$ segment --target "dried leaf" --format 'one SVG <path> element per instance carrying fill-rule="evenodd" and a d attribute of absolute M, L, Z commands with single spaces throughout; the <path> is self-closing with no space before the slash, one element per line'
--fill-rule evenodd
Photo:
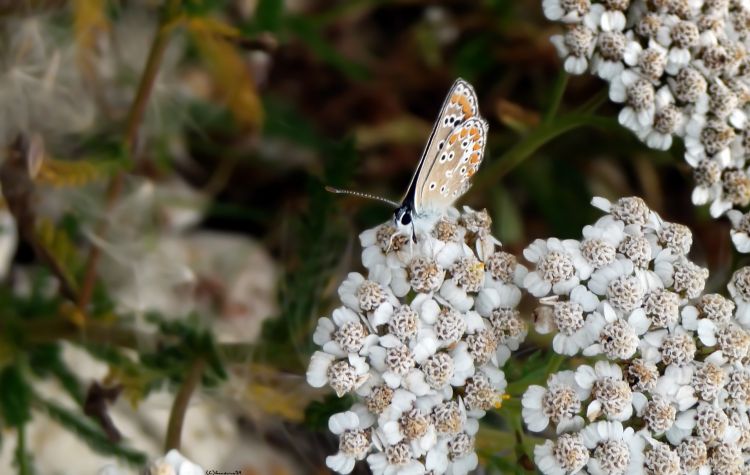
<path fill-rule="evenodd" d="M 79 160 L 73 161 L 53 159 L 47 156 L 39 166 L 35 181 L 42 184 L 58 187 L 79 187 L 107 177 L 110 172 L 103 166 L 99 165 L 87 160 Z"/>
<path fill-rule="evenodd" d="M 228 39 L 239 35 L 236 29 L 229 25 L 214 19 L 200 17 L 187 20 L 187 27 L 202 57 L 207 64 L 223 100 L 237 121 L 244 126 L 255 130 L 260 126 L 263 120 L 263 110 L 251 72 L 238 47 Z"/>
<path fill-rule="evenodd" d="M 512 129 L 522 133 L 534 128 L 539 124 L 540 120 L 538 112 L 527 109 L 520 105 L 505 99 L 499 99 L 496 105 L 496 113 L 501 122 Z"/>
<path fill-rule="evenodd" d="M 261 364 L 251 364 L 247 367 L 242 370 L 248 370 L 252 377 L 245 388 L 243 396 L 245 401 L 245 405 L 253 414 L 259 412 L 265 416 L 279 416 L 287 421 L 299 423 L 305 419 L 305 408 L 312 399 L 316 397 L 316 393 L 312 391 L 307 391 L 307 386 L 297 378 L 290 378 L 273 366 Z M 242 371 L 235 376 L 242 378 Z M 240 368 L 234 368 L 235 372 Z"/>
<path fill-rule="evenodd" d="M 81 328 L 85 325 L 86 321 L 86 317 L 84 313 L 77 306 L 70 302 L 63 302 L 60 306 L 59 313 L 66 319 L 75 325 L 76 327 Z"/>
<path fill-rule="evenodd" d="M 139 404 L 147 395 L 149 386 L 152 382 L 148 377 L 144 377 L 144 373 L 139 373 L 131 372 L 124 368 L 120 368 L 112 365 L 103 381 L 103 384 L 120 388 L 123 398 L 128 401 L 133 408 L 137 408 Z"/>
<path fill-rule="evenodd" d="M 92 79 L 96 77 L 96 61 L 97 47 L 103 34 L 109 30 L 110 25 L 106 13 L 106 4 L 105 0 L 74 0 L 73 4 L 74 18 L 74 26 L 75 38 L 77 46 L 77 58 L 79 66 L 85 77 Z"/>

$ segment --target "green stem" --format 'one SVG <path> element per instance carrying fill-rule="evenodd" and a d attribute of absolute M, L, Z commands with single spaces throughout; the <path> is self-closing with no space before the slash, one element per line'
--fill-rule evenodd
<path fill-rule="evenodd" d="M 558 371 L 563 362 L 565 361 L 566 357 L 560 354 L 554 353 L 550 358 L 548 363 L 546 372 L 547 376 Z"/>
<path fill-rule="evenodd" d="M 497 159 L 485 167 L 476 179 L 474 184 L 468 193 L 477 194 L 496 184 L 511 171 L 543 146 L 555 138 L 569 131 L 583 126 L 596 127 L 608 127 L 614 124 L 612 119 L 584 114 L 569 114 L 547 123 L 542 124 L 530 133 L 520 142 Z"/>
<path fill-rule="evenodd" d="M 205 360 L 201 357 L 197 357 L 193 362 L 187 375 L 174 400 L 169 419 L 165 444 L 165 453 L 172 449 L 180 450 L 181 440 L 181 435 L 185 417 L 191 396 L 194 391 L 200 382 L 205 368 Z"/>
<path fill-rule="evenodd" d="M 582 105 L 578 109 L 579 112 L 583 114 L 589 114 L 594 112 L 605 103 L 608 101 L 608 90 L 609 89 L 605 88 L 601 90 Z"/>
<path fill-rule="evenodd" d="M 553 86 L 552 94 L 548 108 L 544 115 L 544 123 L 548 122 L 554 118 L 558 111 L 567 86 L 569 76 L 563 68 L 558 75 Z"/>
<path fill-rule="evenodd" d="M 134 161 L 139 132 L 148 101 L 152 92 L 168 42 L 172 29 L 172 23 L 179 13 L 181 0 L 170 0 L 166 6 L 159 26 L 150 48 L 147 60 L 136 94 L 129 111 L 126 126 L 124 143 L 126 152 L 132 162 Z M 78 305 L 84 312 L 91 300 L 96 280 L 97 267 L 101 254 L 101 249 L 93 244 L 86 259 L 84 274 L 78 299 Z M 111 179 L 106 190 L 105 207 L 107 211 L 111 209 L 122 191 L 125 172 L 119 171 Z M 96 231 L 99 236 L 105 235 L 107 227 L 107 220 L 101 220 Z"/>
<path fill-rule="evenodd" d="M 19 475 L 33 475 L 33 472 L 29 455 L 26 449 L 25 430 L 25 425 L 22 424 L 17 427 L 17 443 L 15 455 L 15 461 L 17 465 Z"/>

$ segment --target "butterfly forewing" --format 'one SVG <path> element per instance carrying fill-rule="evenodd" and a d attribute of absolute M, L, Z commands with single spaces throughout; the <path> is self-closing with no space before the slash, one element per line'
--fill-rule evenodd
<path fill-rule="evenodd" d="M 461 79 L 457 79 L 448 92 L 425 148 L 418 166 L 403 201 L 413 198 L 419 188 L 420 179 L 424 178 L 426 171 L 443 147 L 449 134 L 463 122 L 477 115 L 478 111 L 477 98 L 472 85 Z"/>
<path fill-rule="evenodd" d="M 477 116 L 463 122 L 449 132 L 443 145 L 434 157 L 428 157 L 417 179 L 414 206 L 417 214 L 437 212 L 442 212 L 468 190 L 471 178 L 477 171 L 483 158 L 488 128 L 487 122 Z"/>

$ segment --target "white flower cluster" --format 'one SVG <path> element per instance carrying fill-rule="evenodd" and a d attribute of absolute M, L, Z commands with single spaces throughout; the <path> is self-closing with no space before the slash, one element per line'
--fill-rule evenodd
<path fill-rule="evenodd" d="M 558 436 L 535 448 L 535 462 L 544 474 L 672 474 L 747 473 L 746 459 L 750 458 L 750 367 L 750 266 L 736 272 L 728 289 L 737 303 L 719 294 L 702 293 L 708 273 L 686 258 L 692 243 L 691 233 L 685 226 L 664 222 L 639 198 L 630 197 L 612 203 L 596 197 L 593 204 L 609 213 L 594 224 L 583 229 L 583 241 L 544 241 L 532 244 L 525 253 L 538 267 L 527 275 L 525 286 L 542 300 L 538 315 L 541 328 L 556 331 L 554 350 L 565 355 L 581 354 L 600 358 L 597 362 L 549 375 L 546 387 L 530 386 L 522 398 L 522 416 L 529 430 L 539 432 L 551 427 Z"/>
<path fill-rule="evenodd" d="M 692 201 L 696 204 L 711 203 L 711 213 L 715 218 L 735 207 L 746 207 L 750 202 L 750 180 L 746 159 L 750 153 L 750 131 L 747 118 L 747 106 L 750 99 L 750 3 L 742 0 L 607 0 L 595 4 L 588 0 L 542 0 L 546 18 L 565 23 L 567 30 L 563 35 L 553 36 L 552 41 L 565 61 L 565 71 L 580 75 L 588 70 L 609 82 L 609 96 L 612 101 L 623 104 L 619 117 L 620 123 L 633 131 L 652 149 L 669 149 L 673 136 L 682 137 L 686 146 L 685 158 L 694 170 L 695 184 Z"/>
<path fill-rule="evenodd" d="M 528 331 L 516 308 L 521 296 L 519 286 L 527 272 L 512 255 L 497 249 L 499 242 L 490 235 L 490 218 L 486 212 L 465 208 L 461 214 L 453 208 L 424 233 L 413 237 L 400 234 L 390 222 L 361 233 L 362 261 L 368 272 L 367 278 L 352 272 L 338 289 L 343 305 L 319 321 L 313 340 L 323 348 L 312 356 L 306 379 L 314 387 L 330 386 L 340 396 L 355 391 L 359 399 L 348 411 L 331 416 L 329 429 L 339 436 L 339 452 L 327 458 L 328 467 L 340 473 L 350 473 L 356 461 L 366 459 L 374 474 L 464 474 L 478 466 L 474 445 L 479 418 L 502 402 L 506 381 L 501 367 L 524 339 Z"/>

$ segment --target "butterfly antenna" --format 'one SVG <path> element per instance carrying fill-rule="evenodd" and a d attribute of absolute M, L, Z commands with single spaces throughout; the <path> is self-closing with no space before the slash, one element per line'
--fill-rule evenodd
<path fill-rule="evenodd" d="M 330 186 L 325 186 L 326 191 L 337 194 L 346 194 L 356 196 L 362 198 L 380 201 L 388 204 L 394 207 L 394 208 L 398 208 L 401 204 L 391 200 L 371 194 L 348 190 L 344 190 L 335 188 Z"/>

